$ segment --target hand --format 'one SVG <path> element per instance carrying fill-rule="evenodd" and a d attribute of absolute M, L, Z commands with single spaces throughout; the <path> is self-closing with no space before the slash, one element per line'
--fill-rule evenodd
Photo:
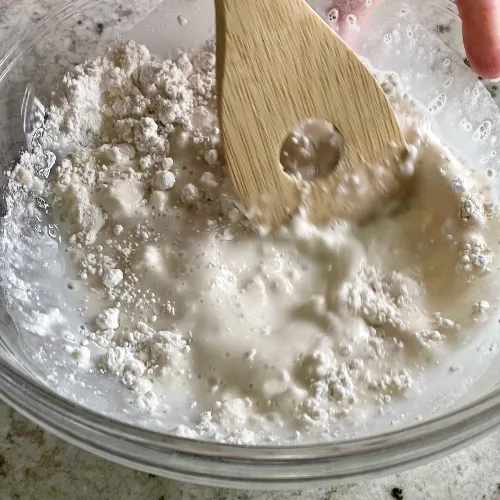
<path fill-rule="evenodd" d="M 469 62 L 478 75 L 490 79 L 500 78 L 500 0 L 456 0 L 463 26 L 463 40 Z M 339 13 L 340 14 L 339 23 L 346 21 L 341 17 L 347 13 L 360 12 L 366 4 L 366 0 L 333 0 L 332 6 L 343 6 Z M 374 4 L 382 0 L 372 0 Z M 364 13 L 369 15 L 369 8 Z"/>
<path fill-rule="evenodd" d="M 474 70 L 482 77 L 493 79 L 500 77 L 500 0 L 457 0 L 457 4 L 463 24 L 463 39 L 469 61 Z"/>

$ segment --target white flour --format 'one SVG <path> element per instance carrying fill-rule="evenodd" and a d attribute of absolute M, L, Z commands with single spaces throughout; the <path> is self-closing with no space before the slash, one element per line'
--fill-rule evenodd
<path fill-rule="evenodd" d="M 334 435 L 341 422 L 365 421 L 418 383 L 419 374 L 440 357 L 440 349 L 491 308 L 488 301 L 469 299 L 471 289 L 491 270 L 497 241 L 490 226 L 494 205 L 485 183 L 456 161 L 436 137 L 419 106 L 400 94 L 390 78 L 383 81 L 411 145 L 403 169 L 412 179 L 412 197 L 385 216 L 360 229 L 340 220 L 325 228 L 315 228 L 300 214 L 277 234 L 261 237 L 237 208 L 220 160 L 215 97 L 215 58 L 212 46 L 193 57 L 183 54 L 175 61 L 156 61 L 144 47 L 128 42 L 92 62 L 76 67 L 55 91 L 46 132 L 65 154 L 44 189 L 32 174 L 29 154 L 15 171 L 14 180 L 31 189 L 43 190 L 65 224 L 71 259 L 77 266 L 78 279 L 86 284 L 85 307 L 79 312 L 92 323 L 84 346 L 68 349 L 80 363 L 115 377 L 136 394 L 139 407 L 153 413 L 162 399 L 179 411 L 177 434 L 250 444 L 279 432 L 298 437 L 316 429 Z M 302 157 L 314 159 L 314 140 L 301 140 Z M 103 348 L 95 364 L 91 358 L 91 347 Z"/>

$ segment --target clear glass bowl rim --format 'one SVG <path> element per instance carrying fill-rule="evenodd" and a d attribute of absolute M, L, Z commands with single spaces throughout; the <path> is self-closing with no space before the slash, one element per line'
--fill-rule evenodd
<path fill-rule="evenodd" d="M 343 483 L 374 477 L 409 468 L 446 454 L 496 429 L 500 424 L 500 387 L 473 403 L 425 422 L 369 438 L 355 439 L 336 443 L 281 447 L 261 446 L 255 447 L 215 443 L 172 436 L 146 430 L 114 420 L 72 403 L 49 390 L 41 384 L 25 376 L 21 370 L 0 357 L 0 398 L 29 419 L 72 444 L 115 462 L 151 473 L 176 479 L 210 485 L 256 489 L 312 487 Z M 0 83 L 14 65 L 54 26 L 99 0 L 71 0 L 62 2 L 31 30 L 19 39 L 0 61 Z"/>

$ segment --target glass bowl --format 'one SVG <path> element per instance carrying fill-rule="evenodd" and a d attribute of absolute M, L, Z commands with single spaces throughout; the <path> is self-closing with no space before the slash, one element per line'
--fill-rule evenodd
<path fill-rule="evenodd" d="M 448 377 L 449 397 L 443 397 L 443 391 L 423 403 L 420 412 L 425 415 L 421 422 L 407 422 L 398 428 L 375 426 L 360 438 L 303 446 L 238 446 L 185 439 L 149 429 L 136 416 L 116 407 L 114 401 L 96 380 L 86 380 L 78 394 L 63 384 L 69 373 L 53 371 L 50 358 L 38 355 L 50 339 L 42 336 L 29 336 L 15 325 L 12 307 L 3 294 L 0 309 L 0 396 L 22 414 L 71 443 L 115 462 L 155 474 L 198 483 L 246 488 L 296 488 L 355 481 L 412 467 L 458 448 L 494 429 L 500 422 L 500 370 L 494 363 L 498 358 L 492 324 L 481 327 L 487 334 L 468 344 L 464 359 L 472 355 L 478 359 L 468 373 L 467 362 L 459 378 Z M 167 56 L 181 47 L 196 48 L 213 34 L 213 0 L 175 0 L 143 2 L 119 5 L 112 0 L 77 0 L 61 4 L 46 18 L 14 44 L 0 61 L 0 146 L 1 182 L 5 184 L 7 171 L 16 161 L 21 150 L 33 147 L 33 130 L 44 110 L 54 84 L 74 64 L 97 55 L 117 37 L 133 38 L 160 56 Z M 397 73 L 410 93 L 429 108 L 441 133 L 456 150 L 480 168 L 499 172 L 495 143 L 500 128 L 497 123 L 498 109 L 493 101 L 497 88 L 493 83 L 480 83 L 467 66 L 460 37 L 461 27 L 454 2 L 446 0 L 385 0 L 374 5 L 367 0 L 366 14 L 341 33 L 354 49 L 379 69 Z M 37 248 L 44 257 L 57 253 L 59 234 L 43 226 L 24 236 L 24 244 Z M 53 265 L 40 291 L 54 299 L 64 294 L 60 266 Z M 310 2 L 327 19 L 340 2 Z M 490 140 L 481 142 L 473 138 L 486 123 L 491 129 Z M 9 273 L 9 261 L 5 256 L 0 261 L 0 274 Z M 189 29 L 183 28 L 176 18 L 181 14 L 189 18 Z M 48 151 L 46 156 L 49 167 L 58 159 Z M 1 231 L 17 230 L 2 223 Z"/>

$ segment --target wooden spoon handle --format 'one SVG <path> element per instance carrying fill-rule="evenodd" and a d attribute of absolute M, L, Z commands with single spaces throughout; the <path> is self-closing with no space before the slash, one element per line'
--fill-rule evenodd
<path fill-rule="evenodd" d="M 344 140 L 344 156 L 338 167 L 328 178 L 314 181 L 308 187 L 307 205 L 310 218 L 318 224 L 325 224 L 334 217 L 345 217 L 361 223 L 378 209 L 376 199 L 383 204 L 389 194 L 398 188 L 394 161 L 386 161 L 404 148 L 404 140 L 389 103 L 371 73 L 348 47 L 303 0 L 216 0 L 217 36 L 217 71 L 222 141 L 234 185 L 245 209 L 264 215 L 272 214 L 266 222 L 273 226 L 283 223 L 296 209 L 300 201 L 300 186 L 284 173 L 278 157 L 286 135 L 299 123 L 311 118 L 324 119 L 337 127 Z M 394 141 L 394 150 L 388 143 L 388 136 Z"/>

